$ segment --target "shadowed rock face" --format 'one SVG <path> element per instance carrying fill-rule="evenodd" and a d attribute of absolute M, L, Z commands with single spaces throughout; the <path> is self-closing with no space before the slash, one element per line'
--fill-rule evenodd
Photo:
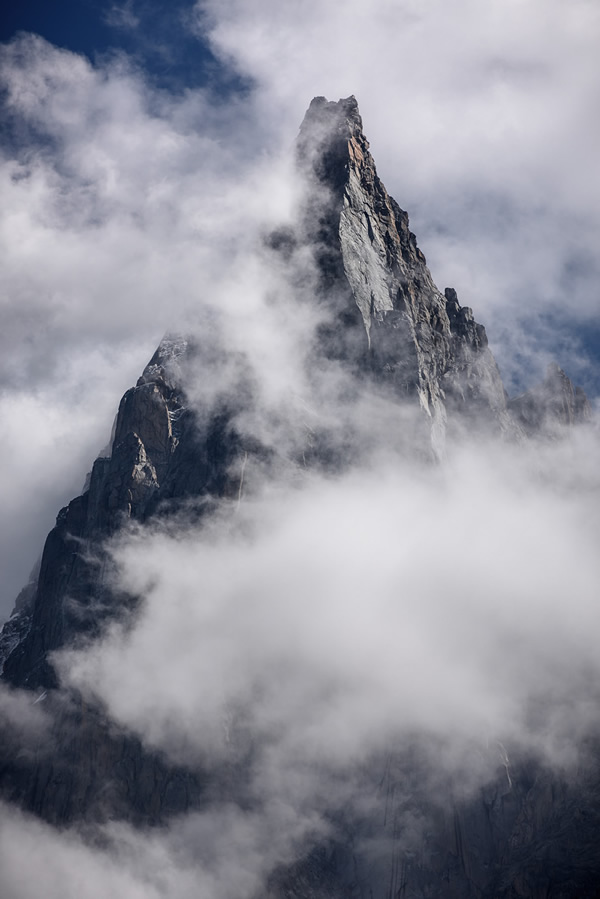
<path fill-rule="evenodd" d="M 551 364 L 548 369 L 545 380 L 539 385 L 527 392 L 509 401 L 509 407 L 514 417 L 528 435 L 533 435 L 541 433 L 551 436 L 558 436 L 566 428 L 589 420 L 591 416 L 590 404 L 583 390 L 574 386 L 566 374 L 555 364 Z"/>
<path fill-rule="evenodd" d="M 140 823 L 158 823 L 199 803 L 204 792 L 205 774 L 167 765 L 160 755 L 144 750 L 139 740 L 109 724 L 100 709 L 89 707 L 77 696 L 64 700 L 50 656 L 54 651 L 100 635 L 106 623 L 135 613 L 137 599 L 114 588 L 111 561 L 103 543 L 129 521 L 143 522 L 155 514 L 168 514 L 191 498 L 205 498 L 195 513 L 209 513 L 212 499 L 234 496 L 239 484 L 239 445 L 226 407 L 210 411 L 201 429 L 185 403 L 181 368 L 195 352 L 184 339 L 165 337 L 135 386 L 122 397 L 116 421 L 111 456 L 96 459 L 88 480 L 88 489 L 58 513 L 56 525 L 47 538 L 37 579 L 22 591 L 13 615 L 0 636 L 4 680 L 11 685 L 36 690 L 54 716 L 55 751 L 49 754 L 41 744 L 37 758 L 5 757 L 0 738 L 0 789 L 5 796 L 53 823 L 63 824 L 79 818 L 123 818 Z M 218 788 L 219 773 L 211 771 L 211 790 Z"/>
<path fill-rule="evenodd" d="M 535 764 L 524 762 L 506 778 L 507 770 L 500 766 L 497 779 L 480 790 L 477 796 L 466 801 L 459 798 L 448 784 L 441 787 L 434 800 L 428 787 L 426 766 L 411 753 L 373 761 L 372 795 L 377 797 L 376 810 L 366 819 L 356 818 L 337 823 L 347 839 L 322 844 L 292 868 L 275 874 L 271 897 L 358 899 L 397 897 L 412 899 L 523 899 L 597 899 L 600 880 L 600 855 L 596 840 L 600 823 L 599 765 L 595 762 L 567 784 Z"/>
<path fill-rule="evenodd" d="M 247 457 L 265 460 L 266 449 L 241 438 L 235 427 L 235 409 L 222 400 L 197 415 L 190 409 L 185 389 L 187 367 L 194 364 L 196 347 L 181 337 L 165 337 L 135 386 L 125 394 L 119 407 L 110 454 L 95 460 L 86 490 L 58 514 L 56 526 L 47 537 L 39 571 L 22 593 L 0 639 L 0 663 L 5 681 L 43 695 L 54 717 L 53 748 L 25 757 L 8 756 L 0 744 L 0 788 L 4 796 L 52 822 L 121 817 L 136 823 L 159 823 L 219 795 L 235 803 L 244 792 L 244 763 L 233 770 L 187 770 L 170 765 L 107 720 L 102 712 L 60 689 L 50 655 L 59 648 L 98 636 L 107 621 L 133 613 L 137 599 L 116 591 L 105 541 L 131 520 L 140 524 L 193 503 L 194 515 L 208 515 L 217 504 L 240 496 Z M 522 438 L 524 434 L 549 433 L 584 420 L 590 411 L 584 394 L 556 367 L 541 386 L 508 403 L 484 330 L 450 287 L 442 294 L 434 284 L 405 213 L 388 194 L 375 169 L 354 97 L 334 103 L 315 97 L 301 127 L 297 148 L 298 168 L 307 188 L 301 218 L 294 234 L 273 236 L 270 244 L 288 259 L 298 245 L 310 249 L 319 274 L 314 299 L 324 312 L 313 353 L 345 366 L 351 377 L 368 384 L 399 404 L 407 401 L 420 411 L 424 429 L 439 454 L 447 437 L 462 426 Z M 515 762 L 508 777 L 508 760 L 499 756 L 497 781 L 469 801 L 447 793 L 434 806 L 420 785 L 418 760 L 411 756 L 375 760 L 363 786 L 375 796 L 378 810 L 367 821 L 356 817 L 337 823 L 345 837 L 317 845 L 304 859 L 272 876 L 271 897 L 449 897 L 569 899 L 598 896 L 600 780 L 592 763 L 569 785 L 525 760 Z M 403 825 L 408 794 L 411 810 L 428 824 L 409 854 L 399 852 L 407 845 Z M 303 453 L 304 464 L 329 465 L 326 449 L 314 442 Z M 362 848 L 365 836 L 383 847 L 375 856 Z M 248 385 L 236 402 L 255 402 Z"/>

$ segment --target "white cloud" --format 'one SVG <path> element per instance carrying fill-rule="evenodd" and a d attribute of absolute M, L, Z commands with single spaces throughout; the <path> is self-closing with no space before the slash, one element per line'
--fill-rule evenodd
<path fill-rule="evenodd" d="M 240 708 L 251 732 L 263 736 L 310 767 L 326 763 L 352 764 L 405 734 L 419 732 L 466 741 L 489 739 L 528 744 L 550 756 L 586 723 L 573 702 L 578 692 L 582 706 L 590 700 L 585 671 L 596 672 L 594 587 L 598 574 L 593 535 L 599 522 L 590 493 L 599 487 L 590 460 L 596 439 L 587 433 L 579 442 L 532 449 L 463 451 L 439 471 L 412 467 L 398 457 L 334 480 L 308 479 L 303 488 L 267 489 L 266 496 L 232 508 L 204 533 L 183 522 L 181 530 L 138 531 L 114 547 L 125 590 L 144 597 L 144 608 L 132 631 L 116 629 L 106 641 L 61 659 L 59 665 L 66 682 L 99 696 L 119 722 L 136 730 L 150 743 L 189 761 L 227 749 L 226 723 Z M 553 695 L 560 712 L 551 732 L 529 730 L 531 704 Z"/>
<path fill-rule="evenodd" d="M 583 739 L 595 731 L 598 673 L 596 584 L 600 575 L 594 536 L 598 528 L 597 433 L 585 430 L 568 441 L 529 446 L 472 446 L 455 451 L 443 466 L 412 465 L 392 452 L 335 478 L 310 475 L 292 485 L 267 484 L 239 504 L 233 501 L 200 530 L 185 518 L 121 535 L 112 547 L 120 571 L 119 586 L 144 599 L 131 625 L 113 628 L 103 640 L 81 651 L 66 651 L 55 658 L 64 683 L 98 699 L 116 721 L 177 762 L 217 771 L 221 761 L 251 806 L 250 830 L 255 864 L 253 884 L 260 890 L 278 863 L 300 856 L 306 839 L 329 833 L 337 813 L 373 822 L 366 845 L 357 835 L 357 852 L 386 854 L 386 830 L 381 824 L 380 780 L 390 776 L 396 785 L 394 807 L 404 822 L 397 847 L 414 848 L 427 821 L 427 805 L 446 802 L 451 781 L 454 795 L 471 796 L 506 766 L 508 790 L 512 765 L 521 752 L 568 772 L 578 760 Z M 241 812 L 218 804 L 208 810 L 204 819 L 219 851 L 234 838 L 221 825 L 237 820 Z M 225 888 L 224 895 L 247 896 L 246 881 Z M 419 762 L 418 789 L 412 786 L 415 746 Z M 175 846 L 187 845 L 177 825 L 171 834 Z"/>
<path fill-rule="evenodd" d="M 2 682 L 0 686 L 0 743 L 5 760 L 10 749 L 13 754 L 12 762 L 17 760 L 34 752 L 40 754 L 52 746 L 50 735 L 51 716 L 47 714 L 43 703 L 47 696 L 42 692 L 34 699 L 30 692 L 12 689 Z"/>
<path fill-rule="evenodd" d="M 5 804 L 0 804 L 0 884 L 6 899 L 31 899 L 41 893 L 49 899 L 107 899 L 116 895 L 128 899 L 191 899 L 200 895 L 205 899 L 250 899 L 263 887 L 270 872 L 276 865 L 287 861 L 307 837 L 322 829 L 318 822 L 281 803 L 256 811 L 245 811 L 227 804 L 175 820 L 166 828 L 142 831 L 117 822 L 83 829 L 68 828 L 56 829 Z"/>

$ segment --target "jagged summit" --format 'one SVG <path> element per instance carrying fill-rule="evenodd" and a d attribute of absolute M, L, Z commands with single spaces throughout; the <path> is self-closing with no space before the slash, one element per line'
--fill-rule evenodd
<path fill-rule="evenodd" d="M 363 125 L 356 98 L 352 95 L 338 101 L 329 101 L 324 97 L 316 97 L 312 100 L 301 125 L 297 142 L 297 156 L 300 163 L 315 162 L 327 146 L 333 152 L 336 144 L 343 153 L 345 142 L 357 135 L 362 135 Z M 330 162 L 334 162 L 333 156 Z"/>
<path fill-rule="evenodd" d="M 430 422 L 433 446 L 439 452 L 443 447 L 448 429 L 492 430 L 517 438 L 585 420 L 590 408 L 582 389 L 574 387 L 568 378 L 549 375 L 542 386 L 509 403 L 483 324 L 477 322 L 470 307 L 460 305 L 455 288 L 446 288 L 443 293 L 436 287 L 405 212 L 389 194 L 378 175 L 354 95 L 335 101 L 314 97 L 301 125 L 297 145 L 298 164 L 308 186 L 303 225 L 320 270 L 322 292 L 331 309 L 331 326 L 324 329 L 323 351 L 358 364 L 401 397 L 415 396 Z"/>
<path fill-rule="evenodd" d="M 311 122 L 316 121 L 325 123 L 332 118 L 337 118 L 340 122 L 345 121 L 352 131 L 352 125 L 362 132 L 362 119 L 360 114 L 357 99 L 353 94 L 346 98 L 342 98 L 337 101 L 330 101 L 324 96 L 314 97 L 310 103 L 300 128 L 301 133 Z"/>
<path fill-rule="evenodd" d="M 323 290 L 332 306 L 332 321 L 328 336 L 332 354 L 352 355 L 402 397 L 415 396 L 431 423 L 433 443 L 439 450 L 444 442 L 448 416 L 477 418 L 479 425 L 511 432 L 517 429 L 507 411 L 505 392 L 482 325 L 476 322 L 470 309 L 461 307 L 454 289 L 443 294 L 435 285 L 404 210 L 389 195 L 376 170 L 354 96 L 333 103 L 320 96 L 313 100 L 301 126 L 298 141 L 298 161 L 307 183 L 308 196 L 304 218 L 308 242 L 313 245 L 322 276 Z M 360 314 L 351 319 L 352 308 Z"/>

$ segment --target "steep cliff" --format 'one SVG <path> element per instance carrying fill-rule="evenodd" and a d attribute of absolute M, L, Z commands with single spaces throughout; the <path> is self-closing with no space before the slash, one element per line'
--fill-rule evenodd
<path fill-rule="evenodd" d="M 354 96 L 334 104 L 321 97 L 313 99 L 301 127 L 298 148 L 299 165 L 309 186 L 303 223 L 309 243 L 315 247 L 327 303 L 332 305 L 333 318 L 327 333 L 327 345 L 338 353 L 341 340 L 346 344 L 345 354 L 371 372 L 378 382 L 390 385 L 399 397 L 415 396 L 431 423 L 433 443 L 437 450 L 443 447 L 447 418 L 469 417 L 471 424 L 514 433 L 516 429 L 508 413 L 505 393 L 498 368 L 489 348 L 484 327 L 476 322 L 470 308 L 460 306 L 455 290 L 448 288 L 443 295 L 436 287 L 410 227 L 407 213 L 390 197 L 377 174 Z"/>
<path fill-rule="evenodd" d="M 242 495 L 245 468 L 257 461 L 267 467 L 273 451 L 237 428 L 236 414 L 256 401 L 250 383 L 241 383 L 235 398 L 217 396 L 202 410 L 186 395 L 189 372 L 201 357 L 193 339 L 165 337 L 138 381 L 120 401 L 110 453 L 95 460 L 86 490 L 59 513 L 55 527 L 48 536 L 38 572 L 23 592 L 0 640 L 5 683 L 34 691 L 53 713 L 55 751 L 1 759 L 0 786 L 4 796 L 52 822 L 121 817 L 136 823 L 160 823 L 221 793 L 234 802 L 245 772 L 244 761 L 232 770 L 175 767 L 107 719 L 103 710 L 62 689 L 52 662 L 52 652 L 97 637 L 108 622 L 131 615 L 139 599 L 116 588 L 106 541 L 129 522 L 146 523 L 192 506 L 195 517 L 207 516 L 222 502 L 236 503 Z M 298 169 L 304 185 L 302 210 L 293 233 L 272 235 L 270 244 L 286 259 L 298 251 L 309 251 L 317 270 L 314 298 L 322 313 L 307 365 L 321 358 L 339 364 L 356 384 L 366 384 L 399 410 L 410 404 L 436 457 L 442 455 L 445 441 L 466 430 L 519 439 L 579 423 L 590 413 L 587 400 L 560 369 L 552 369 L 543 385 L 509 402 L 484 330 L 453 289 L 437 290 L 405 213 L 387 192 L 377 174 L 354 97 L 331 103 L 320 97 L 313 100 L 301 128 L 297 146 Z M 526 760 L 516 763 L 506 785 L 507 765 L 500 757 L 497 782 L 474 799 L 445 798 L 443 811 L 419 793 L 418 778 L 406 759 L 391 759 L 365 776 L 365 789 L 385 797 L 368 820 L 350 816 L 344 824 L 347 840 L 323 841 L 305 858 L 273 875 L 271 889 L 275 896 L 531 897 L 589 897 L 600 876 L 600 861 L 595 840 L 598 835 L 599 781 L 593 764 L 570 786 Z M 419 846 L 400 856 L 397 849 L 399 809 L 391 798 L 395 783 L 415 783 L 412 801 L 430 824 Z M 281 450 L 291 465 L 331 464 L 311 434 Z M 368 830 L 388 848 L 376 861 L 355 848 Z"/>

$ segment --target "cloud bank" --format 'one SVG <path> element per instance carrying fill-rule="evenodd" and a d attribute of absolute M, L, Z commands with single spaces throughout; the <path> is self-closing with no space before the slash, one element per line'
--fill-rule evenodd
<path fill-rule="evenodd" d="M 282 753 L 303 756 L 314 766 L 324 761 L 352 762 L 404 732 L 523 742 L 550 756 L 574 736 L 572 716 L 588 726 L 574 696 L 584 709 L 598 676 L 594 636 L 597 612 L 594 596 L 599 571 L 595 550 L 598 481 L 590 460 L 596 437 L 584 432 L 574 443 L 543 448 L 460 452 L 440 470 L 410 466 L 396 456 L 331 480 L 309 475 L 302 486 L 265 488 L 264 495 L 226 507 L 219 519 L 200 532 L 184 520 L 179 528 L 135 530 L 114 545 L 123 590 L 144 597 L 144 608 L 132 630 L 118 628 L 104 641 L 58 661 L 65 681 L 102 699 L 118 722 L 137 730 L 150 743 L 187 762 L 224 746 L 223 724 L 241 708 L 251 734 L 276 734 Z M 543 726 L 529 722 L 532 703 L 551 697 L 565 719 Z"/>
<path fill-rule="evenodd" d="M 335 839 L 343 822 L 370 821 L 368 830 L 357 828 L 355 850 L 372 859 L 417 848 L 427 827 L 427 805 L 445 809 L 451 800 L 473 796 L 493 780 L 509 791 L 522 755 L 567 773 L 577 770 L 584 741 L 595 734 L 598 683 L 595 533 L 598 527 L 597 434 L 583 430 L 570 441 L 520 447 L 462 447 L 441 466 L 408 463 L 394 452 L 330 478 L 307 472 L 302 483 L 265 483 L 239 504 L 232 500 L 200 529 L 183 514 L 167 524 L 132 529 L 112 542 L 119 587 L 144 598 L 137 616 L 84 650 L 63 652 L 55 658 L 63 683 L 82 692 L 86 702 L 98 699 L 113 720 L 172 761 L 212 771 L 215 780 L 203 807 L 152 831 L 118 823 L 59 831 L 10 811 L 3 818 L 3 876 L 11 897 L 32 897 L 43 882 L 52 895 L 182 897 L 200 892 L 210 898 L 263 896 L 279 875 L 317 840 Z M 383 811 L 396 821 L 393 837 L 384 827 Z M 389 780 L 394 795 L 384 802 L 380 790 Z"/>

